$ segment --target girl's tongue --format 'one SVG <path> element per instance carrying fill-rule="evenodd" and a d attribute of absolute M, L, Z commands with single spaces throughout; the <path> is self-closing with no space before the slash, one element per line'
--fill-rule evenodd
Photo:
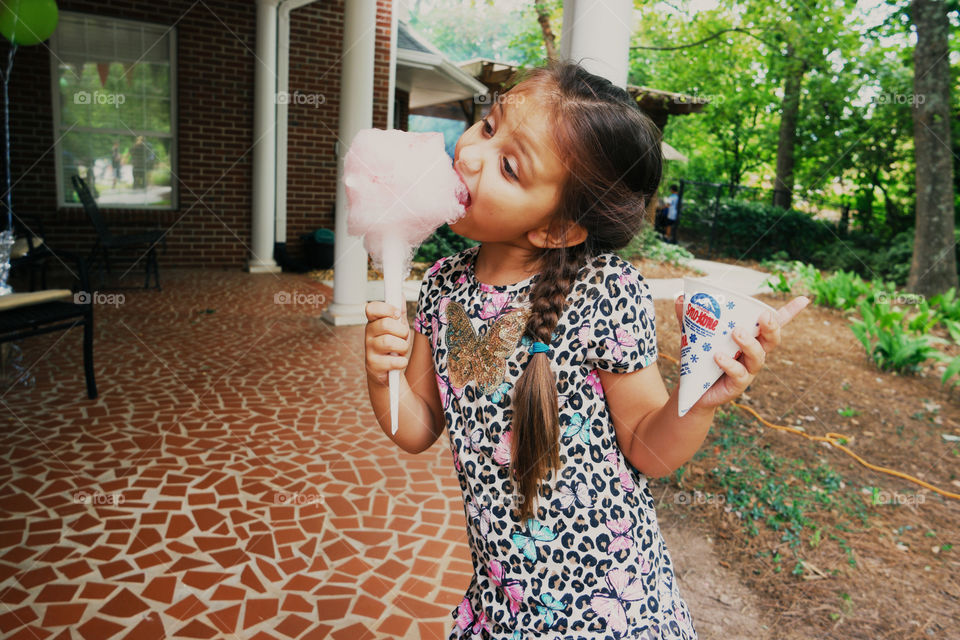
<path fill-rule="evenodd" d="M 472 201 L 469 191 L 462 179 L 461 179 L 457 187 L 456 194 L 459 204 L 463 205 L 465 209 L 469 207 Z"/>

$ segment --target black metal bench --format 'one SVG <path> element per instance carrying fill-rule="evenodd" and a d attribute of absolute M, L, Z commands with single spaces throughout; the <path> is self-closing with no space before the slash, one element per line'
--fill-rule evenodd
<path fill-rule="evenodd" d="M 87 394 L 90 399 L 94 399 L 98 396 L 93 367 L 93 306 L 86 263 L 80 256 L 56 252 L 60 259 L 73 261 L 78 268 L 79 292 L 85 292 L 87 296 L 75 296 L 69 300 L 57 300 L 24 305 L 0 310 L 0 343 L 10 342 L 24 338 L 57 331 L 69 330 L 79 324 L 83 324 L 83 355 Z M 19 260 L 21 265 L 29 262 L 28 256 Z M 42 256 L 37 259 L 44 259 L 49 256 Z"/>

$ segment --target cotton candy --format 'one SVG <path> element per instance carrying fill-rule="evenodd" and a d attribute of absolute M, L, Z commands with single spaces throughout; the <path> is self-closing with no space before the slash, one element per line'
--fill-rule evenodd
<path fill-rule="evenodd" d="M 415 133 L 393 130 L 365 129 L 356 135 L 345 159 L 344 180 L 349 209 L 348 233 L 355 236 L 363 236 L 365 248 L 379 266 L 383 264 L 384 239 L 401 238 L 405 247 L 403 267 L 408 268 L 414 250 L 444 223 L 452 223 L 464 215 L 469 196 L 467 189 L 452 166 L 444 147 L 443 135 L 435 132 Z"/>
<path fill-rule="evenodd" d="M 441 224 L 454 222 L 465 214 L 465 209 L 470 203 L 469 191 L 453 168 L 440 133 L 412 133 L 395 130 L 365 129 L 356 135 L 345 159 L 344 182 L 348 205 L 347 229 L 350 235 L 363 236 L 365 248 L 384 272 L 385 301 L 401 310 L 405 309 L 402 287 L 415 248 L 430 236 Z M 392 434 L 397 432 L 399 405 L 399 369 L 389 372 L 390 401 Z"/>

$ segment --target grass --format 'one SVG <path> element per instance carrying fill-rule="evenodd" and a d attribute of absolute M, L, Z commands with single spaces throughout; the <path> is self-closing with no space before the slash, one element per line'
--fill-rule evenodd
<path fill-rule="evenodd" d="M 806 572 L 803 555 L 806 550 L 816 549 L 830 540 L 842 551 L 851 567 L 856 567 L 856 558 L 844 535 L 851 530 L 869 526 L 870 509 L 859 491 L 845 481 L 841 475 L 828 464 L 814 464 L 802 459 L 780 456 L 758 443 L 752 425 L 733 413 L 719 410 L 712 429 L 713 437 L 694 457 L 694 461 L 711 464 L 705 477 L 708 488 L 724 495 L 725 509 L 734 513 L 742 523 L 743 532 L 750 537 L 772 532 L 789 548 L 792 562 L 789 568 L 792 575 L 801 576 Z M 784 554 L 777 552 L 758 552 L 758 556 L 770 557 L 778 574 L 786 566 Z M 674 473 L 673 480 L 680 486 L 685 471 L 682 467 Z"/>

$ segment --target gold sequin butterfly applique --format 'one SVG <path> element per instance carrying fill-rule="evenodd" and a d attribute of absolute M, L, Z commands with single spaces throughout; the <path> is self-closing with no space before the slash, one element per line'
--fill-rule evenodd
<path fill-rule="evenodd" d="M 487 395 L 494 392 L 503 380 L 506 372 L 506 360 L 513 352 L 523 333 L 529 313 L 525 308 L 505 313 L 489 327 L 483 338 L 478 336 L 466 311 L 460 303 L 450 302 L 446 310 L 448 324 L 445 335 L 448 352 L 449 383 L 462 389 L 470 380 L 476 380 L 483 394 Z"/>

